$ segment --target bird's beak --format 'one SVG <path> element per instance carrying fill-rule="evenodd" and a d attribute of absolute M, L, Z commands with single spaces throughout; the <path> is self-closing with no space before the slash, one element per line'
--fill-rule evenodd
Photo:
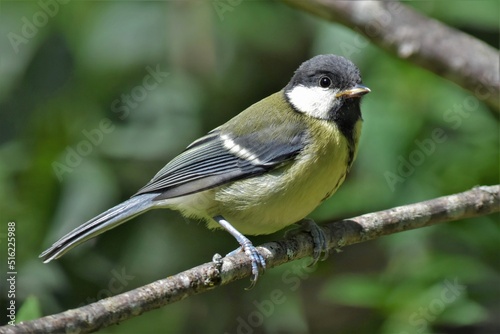
<path fill-rule="evenodd" d="M 337 98 L 342 97 L 347 98 L 360 97 L 372 91 L 367 87 L 360 84 L 356 84 L 354 87 L 341 91 L 335 95 Z"/>

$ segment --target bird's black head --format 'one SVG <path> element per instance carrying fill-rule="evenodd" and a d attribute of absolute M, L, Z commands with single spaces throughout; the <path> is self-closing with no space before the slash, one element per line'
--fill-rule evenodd
<path fill-rule="evenodd" d="M 312 117 L 336 122 L 341 131 L 351 131 L 355 124 L 361 117 L 360 108 L 360 97 L 370 91 L 367 87 L 363 86 L 359 70 L 352 62 L 343 57 L 334 55 L 319 55 L 303 63 L 296 71 L 294 75 L 284 90 L 286 99 L 296 111 Z"/>

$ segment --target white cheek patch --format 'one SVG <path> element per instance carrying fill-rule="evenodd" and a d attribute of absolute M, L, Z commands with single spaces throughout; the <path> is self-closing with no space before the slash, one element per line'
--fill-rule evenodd
<path fill-rule="evenodd" d="M 261 164 L 262 162 L 257 156 L 247 149 L 237 144 L 227 135 L 223 134 L 221 137 L 224 146 L 229 152 L 242 159 L 248 160 L 249 161 L 254 164 Z"/>
<path fill-rule="evenodd" d="M 319 87 L 307 87 L 302 85 L 298 85 L 286 93 L 291 104 L 299 111 L 312 117 L 322 119 L 329 119 L 329 111 L 339 102 L 335 95 L 339 92 L 337 90 L 327 89 Z"/>

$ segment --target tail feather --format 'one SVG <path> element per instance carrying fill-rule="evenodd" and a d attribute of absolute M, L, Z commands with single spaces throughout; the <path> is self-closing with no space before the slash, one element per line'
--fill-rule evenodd
<path fill-rule="evenodd" d="M 61 238 L 39 256 L 45 263 L 58 258 L 71 249 L 84 242 L 131 219 L 144 212 L 152 208 L 153 204 L 153 199 L 159 194 L 141 194 L 121 203 L 86 222 Z"/>

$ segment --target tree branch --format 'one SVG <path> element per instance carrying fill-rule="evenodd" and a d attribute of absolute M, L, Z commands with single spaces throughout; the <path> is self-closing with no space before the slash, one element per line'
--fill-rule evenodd
<path fill-rule="evenodd" d="M 241 253 L 236 255 L 227 257 L 216 263 L 207 263 L 180 273 L 119 295 L 104 299 L 86 306 L 11 326 L 0 327 L 0 333 L 89 333 L 139 315 L 143 313 L 235 281 L 251 275 L 251 265 L 249 259 Z M 382 236 L 441 223 L 500 212 L 500 185 L 477 187 L 465 192 L 364 215 L 353 218 L 322 225 L 329 241 L 329 250 L 378 238 Z M 265 257 L 269 269 L 291 261 L 311 256 L 313 249 L 312 237 L 307 233 L 298 233 L 292 237 L 262 245 L 259 249 Z"/>
<path fill-rule="evenodd" d="M 487 102 L 497 113 L 500 108 L 500 82 L 499 57 L 498 50 L 467 34 L 452 28 L 436 20 L 427 17 L 396 1 L 348 1 L 326 0 L 282 0 L 283 2 L 328 20 L 340 23 L 365 36 L 374 43 L 398 57 L 409 60 L 420 66 L 456 83 L 474 94 L 478 99 Z M 353 41 L 353 46 L 359 49 L 363 47 L 359 41 Z"/>

